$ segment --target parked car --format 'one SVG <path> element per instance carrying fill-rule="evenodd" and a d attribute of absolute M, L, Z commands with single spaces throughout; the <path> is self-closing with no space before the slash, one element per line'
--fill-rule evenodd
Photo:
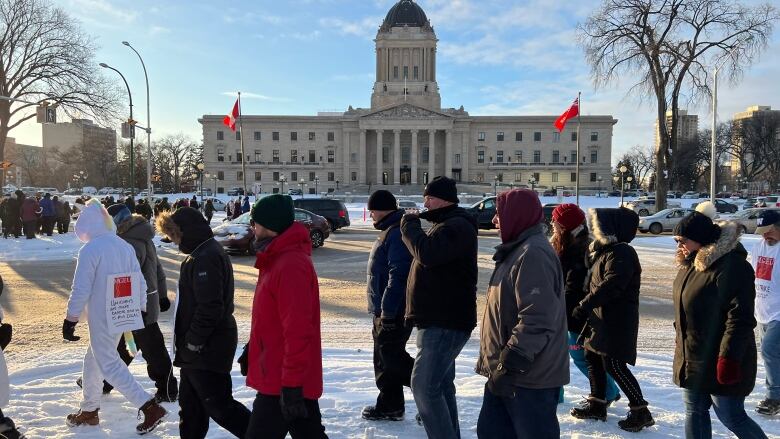
<path fill-rule="evenodd" d="M 346 207 L 342 201 L 328 198 L 300 198 L 292 200 L 295 207 L 309 211 L 326 218 L 330 225 L 330 229 L 334 231 L 344 227 L 350 226 L 350 218 Z"/>
<path fill-rule="evenodd" d="M 214 239 L 222 244 L 226 251 L 244 254 L 255 255 L 255 249 L 254 245 L 255 239 L 250 223 L 250 211 L 231 221 L 227 221 L 219 225 L 212 228 Z M 330 232 L 330 228 L 328 222 L 325 218 L 302 209 L 295 209 L 295 221 L 305 225 L 309 231 L 313 249 L 321 247 L 329 236 Z"/>
<path fill-rule="evenodd" d="M 243 196 L 244 192 L 243 188 L 237 187 L 232 187 L 227 191 L 227 195 L 230 196 L 239 196 L 239 195 Z"/>
<path fill-rule="evenodd" d="M 410 200 L 398 200 L 398 204 L 399 208 L 404 209 L 405 213 L 419 214 L 420 212 L 419 206 L 414 201 Z"/>
<path fill-rule="evenodd" d="M 226 207 L 226 203 L 219 199 L 220 198 L 212 197 L 204 197 L 203 199 L 204 203 L 209 200 L 211 200 L 215 210 L 220 211 L 224 211 Z"/>
<path fill-rule="evenodd" d="M 561 203 L 547 203 L 542 206 L 543 210 L 544 221 L 543 223 L 544 231 L 547 236 L 552 235 L 553 230 L 552 223 L 552 211 Z"/>
<path fill-rule="evenodd" d="M 755 203 L 755 207 L 780 207 L 780 196 L 776 195 L 771 195 L 764 197 L 759 197 Z"/>
<path fill-rule="evenodd" d="M 71 188 L 66 190 L 63 192 L 63 195 L 81 195 L 83 190 L 75 188 Z"/>
<path fill-rule="evenodd" d="M 738 206 L 732 203 L 730 203 L 720 199 L 716 199 L 714 204 L 718 213 L 734 213 L 738 211 Z M 690 206 L 694 210 L 699 203 L 694 203 Z"/>
<path fill-rule="evenodd" d="M 637 200 L 626 202 L 624 202 L 624 207 L 631 209 L 638 213 L 639 216 L 646 216 L 654 214 L 657 212 L 656 203 L 656 199 L 646 198 L 648 199 Z M 671 201 L 667 201 L 667 208 L 680 208 L 681 206 L 680 202 Z"/>
<path fill-rule="evenodd" d="M 494 227 L 492 220 L 496 212 L 496 196 L 489 196 L 473 204 L 469 207 L 465 209 L 474 216 L 478 224 L 478 228 L 483 229 L 493 229 Z"/>
<path fill-rule="evenodd" d="M 697 192 L 691 191 L 687 191 L 680 197 L 683 199 L 696 199 L 701 198 L 700 194 Z"/>
<path fill-rule="evenodd" d="M 639 222 L 638 229 L 640 232 L 645 233 L 649 232 L 655 234 L 659 234 L 665 231 L 671 231 L 677 224 L 680 220 L 692 212 L 692 209 L 678 208 L 669 208 L 671 209 L 666 209 L 649 216 L 641 217 Z"/>
<path fill-rule="evenodd" d="M 300 189 L 290 188 L 292 189 L 288 189 L 288 195 L 295 196 L 302 196 L 303 194 L 303 193 L 302 189 Z"/>
<path fill-rule="evenodd" d="M 755 233 L 755 229 L 757 228 L 757 217 L 759 213 L 765 210 L 769 210 L 766 208 L 748 208 L 733 215 L 730 219 L 735 222 L 737 222 L 741 227 L 744 234 Z M 771 208 L 771 210 L 780 211 L 780 208 Z"/>
<path fill-rule="evenodd" d="M 608 194 L 609 197 L 619 197 L 621 196 L 621 192 L 619 191 L 610 191 Z"/>

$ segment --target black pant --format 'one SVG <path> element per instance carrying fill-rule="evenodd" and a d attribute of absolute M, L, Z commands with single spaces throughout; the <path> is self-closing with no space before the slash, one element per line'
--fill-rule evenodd
<path fill-rule="evenodd" d="M 25 221 L 23 223 L 24 229 L 24 233 L 27 239 L 31 239 L 35 238 L 35 236 L 37 229 L 38 220 L 36 219 L 37 220 Z"/>
<path fill-rule="evenodd" d="M 299 419 L 292 422 L 287 422 L 282 415 L 279 396 L 265 395 L 258 393 L 254 402 L 250 423 L 245 438 L 250 439 L 284 439 L 288 432 L 293 439 L 328 439 L 321 421 L 321 412 L 317 401 L 306 399 L 304 403 L 310 416 L 305 419 Z"/>
<path fill-rule="evenodd" d="M 170 397 L 178 394 L 177 381 L 174 375 L 171 360 L 160 328 L 157 322 L 138 330 L 132 331 L 137 349 L 142 352 L 147 364 L 148 377 L 154 381 L 158 394 Z M 135 359 L 128 350 L 123 336 L 121 336 L 117 349 L 121 359 L 128 365 Z M 104 390 L 110 390 L 114 388 L 104 380 Z"/>
<path fill-rule="evenodd" d="M 585 356 L 588 366 L 588 373 L 591 389 L 591 396 L 605 401 L 607 382 L 607 372 L 611 375 L 620 388 L 629 399 L 629 406 L 633 407 L 646 406 L 647 404 L 643 397 L 641 389 L 636 379 L 627 367 L 626 363 L 607 356 L 603 356 L 586 349 Z"/>
<path fill-rule="evenodd" d="M 206 437 L 209 426 L 209 418 L 238 438 L 245 438 L 251 414 L 244 405 L 234 399 L 232 393 L 232 382 L 230 374 L 196 369 L 182 368 L 180 372 L 181 381 L 179 390 L 180 420 L 179 424 L 180 438 L 185 439 L 201 439 Z"/>
<path fill-rule="evenodd" d="M 377 398 L 376 409 L 386 412 L 404 410 L 404 397 L 403 386 L 409 387 L 414 360 L 405 350 L 406 343 L 410 337 L 412 328 L 404 326 L 403 318 L 397 320 L 395 329 L 389 330 L 381 327 L 381 318 L 374 317 L 372 334 L 374 342 L 373 360 L 374 364 L 376 385 L 380 392 Z"/>

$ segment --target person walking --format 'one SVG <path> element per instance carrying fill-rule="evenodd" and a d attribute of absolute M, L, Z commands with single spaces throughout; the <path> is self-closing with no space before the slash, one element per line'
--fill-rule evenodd
<path fill-rule="evenodd" d="M 253 301 L 251 331 L 243 368 L 247 370 L 247 385 L 257 391 L 246 438 L 284 438 L 289 433 L 293 439 L 327 439 L 318 402 L 323 390 L 322 355 L 320 325 L 320 308 L 318 280 L 311 258 L 312 246 L 308 231 L 304 225 L 294 221 L 293 199 L 286 195 L 275 194 L 258 200 L 251 210 L 251 222 L 258 249 L 255 267 L 260 271 Z"/>
<path fill-rule="evenodd" d="M 234 220 L 241 216 L 243 212 L 242 205 L 242 200 L 241 196 L 238 196 L 237 200 L 235 200 L 233 209 L 232 214 L 232 219 Z"/>
<path fill-rule="evenodd" d="M 756 234 L 763 238 L 756 243 L 751 253 L 752 265 L 755 271 L 755 284 L 756 290 L 755 313 L 761 339 L 761 354 L 764 361 L 766 376 L 766 397 L 757 405 L 756 410 L 759 414 L 771 416 L 780 414 L 780 244 L 780 212 L 773 210 L 764 210 L 758 216 Z"/>
<path fill-rule="evenodd" d="M 60 227 L 62 231 L 58 233 L 68 233 L 71 221 L 71 217 L 75 212 L 74 208 L 71 207 L 69 201 L 64 201 L 62 204 L 62 216 L 58 220 L 58 227 Z"/>
<path fill-rule="evenodd" d="M 36 234 L 37 227 L 39 216 L 41 212 L 38 201 L 32 197 L 25 198 L 22 194 L 21 203 L 21 217 L 24 228 L 24 233 L 27 239 L 34 239 Z"/>
<path fill-rule="evenodd" d="M 85 207 L 75 225 L 76 236 L 84 243 L 78 254 L 77 264 L 62 330 L 64 340 L 77 341 L 81 338 L 75 335 L 75 328 L 83 311 L 88 311 L 90 343 L 85 355 L 83 366 L 83 394 L 80 410 L 67 416 L 67 424 L 71 426 L 98 425 L 100 400 L 103 379 L 111 383 L 132 403 L 136 405 L 143 414 L 143 422 L 137 425 L 136 432 L 142 434 L 152 431 L 168 413 L 138 383 L 118 355 L 116 346 L 124 330 L 132 330 L 143 326 L 140 316 L 146 305 L 146 285 L 132 247 L 116 235 L 116 228 L 106 209 L 97 201 L 90 200 Z M 112 303 L 124 298 L 121 307 Z M 127 313 L 121 314 L 121 309 L 129 309 Z M 108 319 L 109 311 L 114 318 Z"/>
<path fill-rule="evenodd" d="M 216 210 L 211 199 L 208 199 L 205 203 L 204 210 L 204 214 L 208 223 L 210 224 L 215 211 Z"/>
<path fill-rule="evenodd" d="M 25 197 L 23 192 L 20 190 L 16 190 L 14 194 L 16 196 L 10 198 L 7 202 L 6 213 L 6 217 L 9 223 L 8 230 L 9 235 L 13 234 L 15 238 L 19 238 L 22 232 L 22 223 L 21 216 L 22 204 Z"/>
<path fill-rule="evenodd" d="M 247 194 L 245 197 L 244 195 L 244 199 L 241 210 L 242 214 L 250 211 L 251 207 L 249 197 Z"/>
<path fill-rule="evenodd" d="M 588 293 L 573 310 L 571 314 L 575 319 L 587 321 L 588 331 L 584 344 L 591 390 L 587 400 L 581 407 L 573 408 L 570 413 L 576 418 L 606 421 L 607 402 L 606 398 L 607 374 L 611 375 L 628 398 L 630 410 L 626 419 L 619 421 L 618 426 L 625 431 L 636 432 L 655 424 L 639 384 L 626 364 L 635 365 L 639 322 L 639 297 L 641 281 L 641 266 L 635 250 L 629 245 L 636 235 L 639 218 L 634 211 L 622 207 L 614 209 L 601 208 L 588 210 L 594 239 L 589 248 L 588 264 L 590 276 L 587 280 Z"/>
<path fill-rule="evenodd" d="M 585 283 L 588 270 L 586 263 L 588 248 L 591 242 L 587 225 L 585 214 L 576 204 L 565 203 L 557 206 L 552 213 L 552 222 L 553 232 L 551 243 L 559 258 L 562 266 L 565 289 L 569 353 L 575 365 L 582 374 L 588 377 L 588 371 L 584 348 L 580 339 L 586 326 L 584 321 L 575 318 L 572 314 L 575 307 L 584 299 L 587 294 Z M 611 375 L 607 374 L 607 378 L 605 398 L 608 406 L 613 402 L 620 399 L 619 389 Z"/>
<path fill-rule="evenodd" d="M 496 262 L 487 293 L 487 300 L 480 333 L 480 353 L 475 371 L 488 378 L 477 425 L 478 438 L 556 439 L 560 437 L 560 428 L 556 413 L 559 394 L 563 385 L 569 383 L 569 362 L 567 350 L 566 302 L 561 264 L 542 229 L 543 211 L 537 194 L 527 189 L 514 189 L 497 195 L 497 209 L 492 223 L 499 229 L 501 241 L 493 258 Z"/>
<path fill-rule="evenodd" d="M 55 214 L 53 220 L 53 222 L 56 227 L 59 235 L 64 233 L 63 229 L 62 218 L 64 214 L 64 205 L 62 201 L 60 201 L 58 197 L 54 196 L 52 199 L 52 203 L 54 208 Z"/>
<path fill-rule="evenodd" d="M 237 327 L 234 315 L 234 277 L 232 263 L 221 244 L 214 240 L 211 229 L 200 212 L 188 207 L 182 207 L 173 212 L 163 210 L 156 220 L 157 229 L 178 245 L 180 251 L 187 256 L 181 264 L 174 330 L 175 350 L 174 365 L 180 368 L 179 400 L 180 411 L 179 434 L 184 439 L 201 439 L 206 437 L 209 427 L 209 417 L 236 437 L 245 438 L 250 415 L 249 409 L 233 398 L 231 372 L 237 344 Z"/>
<path fill-rule="evenodd" d="M 429 438 L 460 438 L 460 432 L 454 382 L 455 374 L 455 361 L 476 326 L 476 287 L 478 274 L 477 261 L 477 224 L 475 218 L 458 205 L 456 182 L 449 178 L 440 176 L 432 180 L 424 189 L 424 205 L 428 210 L 421 214 L 405 214 L 401 222 L 402 239 L 413 257 L 407 288 L 405 323 L 418 328 L 416 343 L 418 350 L 411 377 L 411 388 L 422 423 Z M 421 218 L 430 222 L 434 225 L 426 232 L 422 230 Z"/>
<path fill-rule="evenodd" d="M 9 209 L 11 202 L 11 194 L 5 194 L 3 198 L 0 202 L 0 221 L 2 221 L 2 230 L 4 239 L 7 239 L 10 233 L 10 226 L 11 224 L 9 216 Z"/>
<path fill-rule="evenodd" d="M 189 203 L 189 207 L 192 207 L 193 209 L 200 210 L 200 206 L 197 200 L 197 196 L 193 194 L 192 198 Z"/>
<path fill-rule="evenodd" d="M 403 386 L 409 386 L 414 360 L 406 351 L 406 344 L 411 334 L 412 328 L 405 325 L 404 320 L 406 297 L 406 288 L 412 257 L 401 239 L 400 222 L 405 210 L 398 208 L 397 201 L 390 191 L 376 190 L 369 198 L 367 206 L 375 228 L 381 231 L 370 252 L 367 271 L 368 312 L 372 315 L 373 321 L 372 337 L 374 342 L 373 357 L 375 380 L 379 393 L 375 405 L 365 407 L 362 412 L 362 418 L 369 420 L 402 420 L 405 410 L 404 393 Z"/>
<path fill-rule="evenodd" d="M 712 434 L 709 410 L 713 406 L 716 414 L 723 424 L 739 438 L 767 438 L 760 428 L 745 412 L 744 399 L 753 389 L 757 371 L 757 355 L 754 331 L 756 321 L 754 316 L 755 286 L 754 272 L 747 258 L 747 252 L 739 241 L 741 230 L 739 225 L 733 222 L 712 223 L 717 210 L 710 201 L 697 205 L 696 211 L 683 218 L 675 227 L 673 233 L 677 245 L 676 260 L 680 268 L 673 283 L 676 343 L 673 367 L 673 381 L 682 388 L 685 407 L 685 436 L 689 439 L 710 438 Z"/>
<path fill-rule="evenodd" d="M 39 205 L 41 212 L 41 216 L 40 216 L 42 228 L 42 233 L 44 233 L 48 236 L 52 236 L 55 222 L 57 217 L 55 205 L 51 198 L 51 193 L 45 193 L 43 198 L 40 201 Z"/>

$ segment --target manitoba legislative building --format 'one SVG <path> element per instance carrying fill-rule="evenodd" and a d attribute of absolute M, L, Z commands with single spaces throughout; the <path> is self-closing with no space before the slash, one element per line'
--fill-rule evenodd
<path fill-rule="evenodd" d="M 364 191 L 364 187 L 423 185 L 436 176 L 445 175 L 463 184 L 530 186 L 541 188 L 574 188 L 576 179 L 576 161 L 580 159 L 580 184 L 582 189 L 596 189 L 609 187 L 613 125 L 618 121 L 611 116 L 581 116 L 580 153 L 577 158 L 577 122 L 571 119 L 561 134 L 553 125 L 557 115 L 537 116 L 472 116 L 463 108 L 442 108 L 437 78 L 437 37 L 422 7 L 410 0 L 401 0 L 389 10 L 375 38 L 376 72 L 370 108 L 348 108 L 345 112 L 323 113 L 313 116 L 242 115 L 242 134 L 223 125 L 224 114 L 203 116 L 199 121 L 203 129 L 205 171 L 211 180 L 204 181 L 204 187 L 216 187 L 218 194 L 243 185 L 242 160 L 245 164 L 247 188 L 258 187 L 266 194 L 301 188 L 307 192 Z M 561 111 L 566 110 L 572 101 L 567 97 L 561 100 Z M 245 157 L 241 154 L 240 137 L 243 133 Z M 421 188 L 408 187 L 410 192 Z"/>

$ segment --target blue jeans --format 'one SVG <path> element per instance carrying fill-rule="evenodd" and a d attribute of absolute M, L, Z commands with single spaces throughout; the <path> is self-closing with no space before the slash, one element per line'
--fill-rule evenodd
<path fill-rule="evenodd" d="M 584 348 L 582 345 L 577 344 L 578 334 L 570 331 L 568 332 L 569 340 L 569 353 L 575 365 L 587 379 L 588 376 L 588 371 Z M 619 389 L 611 375 L 607 374 L 606 400 L 609 401 L 615 400 L 619 394 Z"/>
<path fill-rule="evenodd" d="M 767 394 L 768 399 L 780 400 L 780 321 L 775 320 L 765 324 L 758 324 L 761 341 L 761 353 L 765 366 Z"/>
<path fill-rule="evenodd" d="M 418 329 L 416 343 L 418 350 L 411 376 L 411 388 L 416 405 L 428 437 L 432 439 L 453 439 L 460 438 L 460 434 L 454 381 L 455 375 L 455 360 L 470 337 L 470 332 L 433 327 Z"/>
<path fill-rule="evenodd" d="M 560 429 L 556 412 L 558 396 L 560 388 L 538 389 L 518 388 L 513 398 L 500 397 L 492 394 L 486 384 L 484 392 L 483 402 L 477 424 L 477 438 L 491 439 L 495 438 L 538 439 L 556 439 L 560 437 Z"/>
<path fill-rule="evenodd" d="M 761 429 L 746 413 L 744 407 L 744 397 L 728 397 L 696 392 L 683 388 L 683 397 L 686 413 L 685 429 L 686 439 L 710 439 L 712 435 L 709 407 L 713 407 L 718 418 L 730 431 L 740 439 L 766 439 L 767 437 Z"/>

